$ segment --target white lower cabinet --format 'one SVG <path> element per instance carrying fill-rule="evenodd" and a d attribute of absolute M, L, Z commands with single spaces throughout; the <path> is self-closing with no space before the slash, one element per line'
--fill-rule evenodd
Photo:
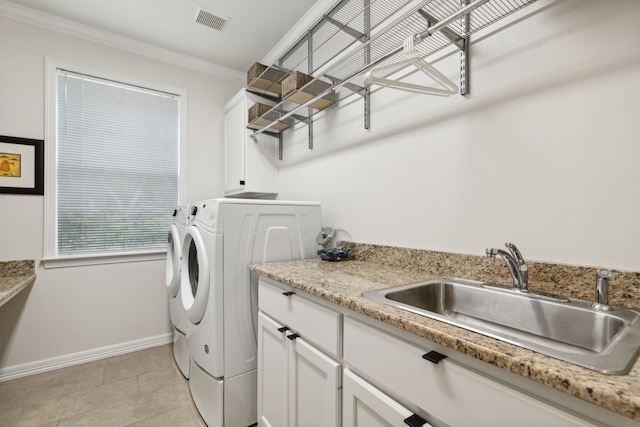
<path fill-rule="evenodd" d="M 326 354 L 309 341 L 315 338 L 321 340 L 328 335 L 326 326 L 314 320 L 315 316 L 339 317 L 338 313 L 327 313 L 326 308 L 309 306 L 307 301 L 298 299 L 292 300 L 290 295 L 282 295 L 281 290 L 261 283 L 261 292 L 266 286 L 275 299 L 262 301 L 258 321 L 258 425 L 266 427 L 334 427 L 340 425 L 340 414 L 341 364 Z M 278 301 L 281 297 L 286 311 L 279 315 L 292 321 L 291 325 L 286 325 L 270 317 L 264 309 L 271 306 L 268 301 Z M 296 326 L 296 318 L 305 317 L 300 323 L 301 328 L 311 334 L 308 340 Z M 335 341 L 339 338 L 335 336 L 331 341 Z M 312 308 L 306 312 L 303 308 Z"/>
<path fill-rule="evenodd" d="M 341 307 L 320 300 L 267 279 L 259 278 L 258 387 L 258 425 L 262 427 L 404 427 L 408 426 L 493 427 L 581 427 L 618 424 L 609 422 L 601 424 L 590 421 L 569 409 L 549 403 L 549 398 L 531 394 L 469 367 L 464 363 L 466 356 L 455 353 L 449 358 L 433 351 L 438 346 L 427 340 L 409 340 L 392 332 L 392 328 L 374 326 L 375 322 Z"/>
<path fill-rule="evenodd" d="M 334 427 L 339 425 L 339 413 L 341 374 L 341 365 L 311 345 L 296 333 L 260 312 L 258 321 L 259 327 L 258 343 L 259 347 L 258 380 L 258 425 L 266 427 Z"/>

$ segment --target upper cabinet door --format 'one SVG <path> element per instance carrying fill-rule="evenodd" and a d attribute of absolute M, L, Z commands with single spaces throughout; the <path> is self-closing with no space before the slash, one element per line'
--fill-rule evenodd
<path fill-rule="evenodd" d="M 245 166 L 244 162 L 246 133 L 249 131 L 246 128 L 246 100 L 243 90 L 229 102 L 225 108 L 224 123 L 225 176 L 225 195 L 240 192 L 243 190 L 245 178 Z"/>
<path fill-rule="evenodd" d="M 271 136 L 260 135 L 257 142 L 250 138 L 251 131 L 247 129 L 248 119 L 248 109 L 256 102 L 255 95 L 249 94 L 243 89 L 224 106 L 224 137 L 225 179 L 224 192 L 225 196 L 257 197 L 277 193 L 277 140 Z"/>

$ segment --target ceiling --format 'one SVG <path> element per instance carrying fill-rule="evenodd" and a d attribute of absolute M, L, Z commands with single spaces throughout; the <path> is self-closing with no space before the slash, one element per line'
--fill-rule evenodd
<path fill-rule="evenodd" d="M 102 0 L 11 0 L 3 3 L 21 6 L 111 33 L 234 70 L 245 73 L 253 63 L 264 58 L 285 35 L 318 0 Z M 218 17 L 231 19 L 222 31 L 194 22 L 199 8 Z"/>

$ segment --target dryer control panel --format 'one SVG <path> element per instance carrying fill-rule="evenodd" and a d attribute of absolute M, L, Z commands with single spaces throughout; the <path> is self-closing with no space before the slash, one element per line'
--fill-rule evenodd
<path fill-rule="evenodd" d="M 215 199 L 204 201 L 198 203 L 195 207 L 197 208 L 194 219 L 203 225 L 208 227 L 214 229 L 218 228 L 216 222 L 217 216 L 219 209 L 219 201 Z"/>

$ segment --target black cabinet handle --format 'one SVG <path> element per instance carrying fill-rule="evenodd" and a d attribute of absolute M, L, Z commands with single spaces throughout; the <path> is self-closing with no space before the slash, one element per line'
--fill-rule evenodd
<path fill-rule="evenodd" d="M 287 338 L 293 341 L 294 340 L 300 336 L 299 334 L 293 333 L 295 334 L 288 335 Z"/>
<path fill-rule="evenodd" d="M 284 326 L 277 329 L 280 332 L 284 332 L 290 329 L 288 326 Z"/>
<path fill-rule="evenodd" d="M 430 351 L 421 357 L 435 364 L 437 364 L 442 360 L 446 358 L 448 356 L 439 353 L 435 351 Z"/>
<path fill-rule="evenodd" d="M 428 422 L 416 414 L 414 414 L 409 417 L 405 419 L 404 418 L 404 423 L 412 427 L 419 427 L 423 426 Z"/>
<path fill-rule="evenodd" d="M 286 291 L 288 292 L 283 292 L 283 295 L 288 296 L 294 295 L 296 293 L 292 291 Z"/>

